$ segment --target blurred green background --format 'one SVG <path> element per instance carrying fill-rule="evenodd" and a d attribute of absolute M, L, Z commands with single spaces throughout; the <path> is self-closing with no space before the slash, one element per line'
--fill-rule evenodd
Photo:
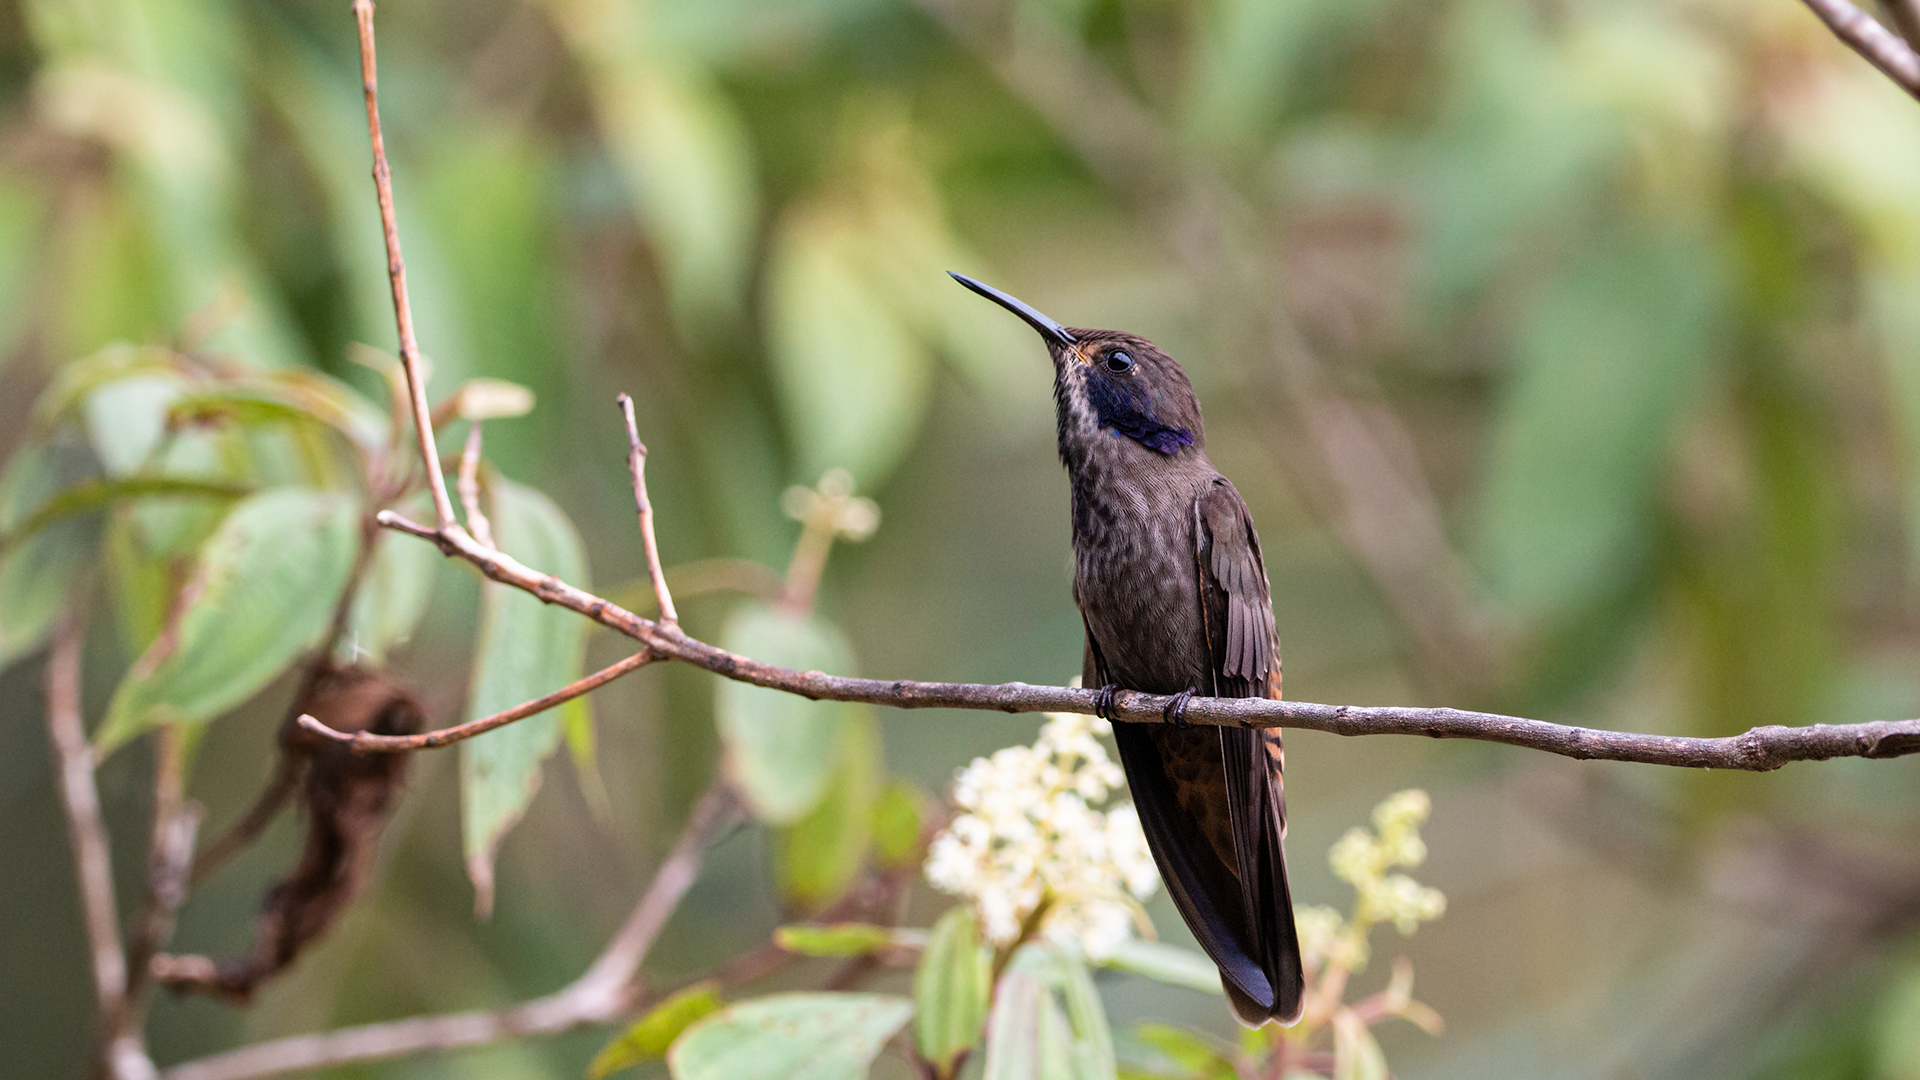
<path fill-rule="evenodd" d="M 819 600 L 871 676 L 1059 683 L 1082 656 L 1044 352 L 1022 326 L 943 277 L 973 272 L 1067 323 L 1139 331 L 1183 361 L 1207 409 L 1209 453 L 1245 495 L 1263 535 L 1292 698 L 1481 707 L 1595 726 L 1689 734 L 1920 715 L 1920 105 L 1854 58 L 1792 0 L 388 0 L 379 13 L 383 106 L 417 318 L 437 397 L 476 374 L 516 380 L 539 395 L 532 415 L 487 425 L 487 453 L 504 474 L 547 491 L 579 524 L 596 584 L 642 574 L 614 393 L 635 394 L 666 562 L 737 556 L 783 568 L 799 528 L 780 511 L 782 489 L 844 465 L 884 514 L 873 540 L 835 552 Z M 1426 879 L 1450 896 L 1448 917 L 1404 946 L 1447 1034 L 1382 1029 L 1395 1074 L 1410 1077 L 1920 1077 L 1920 760 L 1827 762 L 1749 776 L 1579 763 L 1485 745 L 1295 734 L 1288 735 L 1296 899 L 1343 905 L 1323 852 L 1387 792 L 1420 785 L 1435 796 Z M 181 343 L 265 368 L 312 366 L 381 397 L 349 346 L 394 347 L 350 14 L 345 0 L 36 0 L 0 8 L 0 455 L 26 439 L 32 402 L 65 365 L 115 341 Z M 571 980 L 616 925 L 714 768 L 711 676 L 656 667 L 595 697 L 608 816 L 596 817 L 563 753 L 500 855 L 495 913 L 478 922 L 462 861 L 454 759 L 420 758 L 369 893 L 328 939 L 247 1010 L 161 996 L 149 1026 L 162 1065 L 270 1035 L 523 999 Z M 36 657 L 0 670 L 0 1074 L 81 1076 L 91 1001 L 71 864 L 49 769 Z M 730 836 L 647 965 L 667 983 L 760 942 L 778 921 L 762 832 Z M 1035 716 L 882 713 L 888 765 L 936 791 L 969 758 L 1033 736 Z M 441 565 L 428 622 L 395 660 L 442 724 L 461 716 L 478 589 L 463 569 Z M 213 727 L 192 780 L 215 831 L 241 812 L 268 772 L 286 678 Z M 185 907 L 178 949 L 242 951 L 261 891 L 291 860 L 300 832 L 287 818 Z M 339 1077 L 576 1077 L 605 1034 L 341 1070 Z M 139 745 L 101 770 L 126 911 L 138 895 L 149 765 Z M 1230 1029 L 1217 999 L 1103 975 L 1115 1020 L 1154 1017 Z M 97 717 L 137 647 L 96 632 L 87 653 L 89 717 Z M 733 600 L 687 599 L 688 628 L 715 635 Z M 1169 941 L 1186 934 L 1164 897 L 1151 910 Z M 602 633 L 589 662 L 621 655 Z"/>

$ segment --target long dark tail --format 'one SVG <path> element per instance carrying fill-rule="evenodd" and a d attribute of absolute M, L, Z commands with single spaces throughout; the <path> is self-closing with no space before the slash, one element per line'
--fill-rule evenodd
<path fill-rule="evenodd" d="M 1115 737 L 1145 834 L 1171 896 L 1199 943 L 1220 968 L 1224 986 L 1237 1018 L 1249 1026 L 1297 1021 L 1301 1011 L 1304 981 L 1288 886 L 1283 841 L 1285 826 L 1284 782 L 1277 733 L 1207 727 L 1184 730 L 1167 725 L 1115 723 Z"/>

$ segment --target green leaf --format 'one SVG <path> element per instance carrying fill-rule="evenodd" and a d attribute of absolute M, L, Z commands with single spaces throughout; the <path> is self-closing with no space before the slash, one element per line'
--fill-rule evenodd
<path fill-rule="evenodd" d="M 1116 1071 L 1112 1035 L 1103 1006 L 1086 964 L 1077 956 L 1054 950 L 1052 983 L 1060 992 L 1065 1004 L 1071 1039 L 1069 1048 L 1076 1080 L 1114 1080 Z"/>
<path fill-rule="evenodd" d="M 182 594 L 186 601 L 177 621 L 138 660 L 115 692 L 96 740 L 103 755 L 156 723 L 203 723 L 250 697 L 323 636 L 352 565 L 359 536 L 359 509 L 347 493 L 281 487 L 257 494 L 235 505 L 203 547 L 196 567 Z"/>
<path fill-rule="evenodd" d="M 914 976 L 915 1030 L 917 1051 L 944 1077 L 954 1076 L 962 1059 L 980 1040 L 992 990 L 991 956 L 980 940 L 971 910 L 958 906 L 946 912 L 935 925 Z"/>
<path fill-rule="evenodd" d="M 790 825 L 800 820 L 820 801 L 842 760 L 844 734 L 860 710 L 845 703 L 812 700 L 727 679 L 719 679 L 716 688 L 716 722 L 725 748 L 725 769 L 758 818 L 771 824 Z M 819 670 L 846 675 L 853 669 L 852 652 L 836 629 L 818 618 L 753 604 L 740 609 L 724 626 L 719 641 L 731 651 L 797 670 Z"/>
<path fill-rule="evenodd" d="M 1010 970 L 1003 975 L 997 987 L 988 1024 L 983 1080 L 1077 1080 L 1071 1055 L 1069 1025 L 1044 980 L 1026 971 Z"/>
<path fill-rule="evenodd" d="M 432 587 L 442 556 L 431 543 L 383 529 L 374 539 L 374 551 L 364 579 L 355 596 L 349 616 L 348 631 L 341 644 L 342 660 L 364 660 L 377 666 L 383 663 L 389 650 L 407 641 L 416 629 L 431 599 Z"/>
<path fill-rule="evenodd" d="M 889 927 L 858 923 L 840 923 L 823 925 L 790 925 L 778 927 L 774 933 L 774 941 L 781 948 L 789 952 L 811 957 L 845 958 L 869 955 L 915 944 L 916 932 Z"/>
<path fill-rule="evenodd" d="M 872 828 L 874 806 L 882 770 L 879 729 L 871 707 L 848 703 L 843 709 L 839 764 L 823 797 L 797 822 L 775 836 L 776 879 L 782 898 L 792 909 L 817 912 L 838 900 L 854 882 L 865 860 Z"/>
<path fill-rule="evenodd" d="M 82 408 L 94 391 L 113 382 L 136 376 L 181 381 L 184 370 L 178 355 L 164 348 L 117 343 L 61 366 L 34 406 L 34 424 L 41 430 L 47 430 L 73 410 Z"/>
<path fill-rule="evenodd" d="M 1332 1022 L 1335 1060 L 1333 1080 L 1387 1080 L 1388 1072 L 1384 1054 L 1365 1021 L 1350 1009 L 1341 1008 L 1335 1015 Z"/>
<path fill-rule="evenodd" d="M 592 81 L 599 124 L 630 188 L 637 219 L 658 253 L 680 322 L 694 328 L 701 317 L 720 316 L 736 308 L 746 280 L 759 211 L 751 141 L 739 113 L 706 72 L 696 66 L 632 54 L 609 56 Z"/>
<path fill-rule="evenodd" d="M 614 1072 L 664 1057 L 672 1043 L 691 1025 L 725 1007 L 718 993 L 719 985 L 716 980 L 708 980 L 674 993 L 648 1011 L 619 1037 L 608 1044 L 594 1057 L 587 1070 L 588 1080 L 599 1080 Z"/>
<path fill-rule="evenodd" d="M 43 528 L 90 512 L 119 501 L 153 497 L 188 497 L 218 500 L 233 500 L 249 494 L 249 488 L 231 483 L 164 476 L 130 476 L 119 480 L 88 480 L 65 489 L 45 500 L 17 523 L 0 531 L 0 552 L 24 541 Z"/>
<path fill-rule="evenodd" d="M 1237 1074 L 1231 1061 L 1203 1036 L 1168 1024 L 1144 1022 L 1135 1025 L 1132 1031 L 1132 1045 L 1125 1047 L 1130 1065 L 1151 1075 L 1181 1077 L 1190 1080 L 1235 1080 Z"/>
<path fill-rule="evenodd" d="M 597 765 L 597 737 L 593 712 L 589 696 L 579 696 L 562 703 L 557 710 L 563 730 L 578 787 L 593 816 L 602 823 L 611 824 L 613 817 L 611 801 Z"/>
<path fill-rule="evenodd" d="M 910 1018 L 913 1006 L 907 998 L 880 994 L 794 993 L 772 995 L 734 1005 L 689 1027 L 666 1055 L 674 1080 L 860 1080 L 889 1038 Z"/>
<path fill-rule="evenodd" d="M 349 387 L 316 372 L 295 370 L 203 387 L 191 387 L 180 394 L 169 409 L 169 422 L 176 427 L 192 422 L 226 418 L 245 425 L 292 422 L 316 424 L 339 433 L 362 454 L 382 453 L 390 436 L 388 416 Z"/>
<path fill-rule="evenodd" d="M 1482 538 L 1489 578 L 1498 591 L 1527 614 L 1561 613 L 1602 599 L 1648 557 L 1660 472 L 1680 416 L 1699 386 L 1720 338 L 1723 298 L 1718 267 L 1705 251 L 1681 237 L 1630 233 L 1590 247 L 1521 325 L 1515 347 L 1517 369 L 1496 431 L 1487 485 Z"/>
<path fill-rule="evenodd" d="M 868 488 L 875 487 L 892 471 L 917 433 L 931 393 L 931 360 L 926 348 L 862 267 L 861 245 L 869 240 L 863 230 L 841 216 L 819 211 L 789 216 L 775 240 L 769 275 L 767 318 L 780 395 L 796 442 L 803 475 L 816 476 L 829 467 L 846 467 Z"/>
<path fill-rule="evenodd" d="M 911 782 L 896 779 L 888 783 L 882 790 L 873 808 L 873 845 L 875 854 L 880 863 L 887 868 L 900 868 L 916 864 L 921 861 L 923 853 L 920 841 L 923 825 L 923 810 L 927 802 L 924 792 Z"/>
<path fill-rule="evenodd" d="M 1103 966 L 1169 984 L 1218 995 L 1224 993 L 1218 969 L 1206 956 L 1195 951 L 1159 942 L 1130 938 L 1119 943 L 1109 955 L 1101 961 Z"/>
<path fill-rule="evenodd" d="M 469 719 L 486 716 L 556 690 L 582 676 L 588 622 L 566 609 L 546 604 L 521 590 L 491 582 L 484 585 L 468 710 Z M 476 889 L 476 910 L 490 913 L 493 896 L 493 859 L 503 837 L 523 816 L 539 786 L 542 762 L 557 746 L 561 736 L 560 717 L 551 710 L 461 743 L 462 819 L 468 873 Z M 542 493 L 495 475 L 489 486 L 489 513 L 497 546 L 523 563 L 582 587 L 588 587 L 586 555 L 576 530 L 565 514 Z"/>
<path fill-rule="evenodd" d="M 0 668 L 39 647 L 68 602 L 85 566 L 95 557 L 99 542 L 99 522 L 90 518 L 48 517 L 45 508 L 60 498 L 48 495 L 87 468 L 82 449 L 63 450 L 33 443 L 15 453 L 0 480 L 0 530 L 8 539 L 0 549 Z"/>
<path fill-rule="evenodd" d="M 181 379 L 171 374 L 147 373 L 131 375 L 99 386 L 86 396 L 85 407 L 86 430 L 106 473 L 112 477 L 124 477 L 147 468 L 168 429 L 168 412 L 184 391 Z"/>

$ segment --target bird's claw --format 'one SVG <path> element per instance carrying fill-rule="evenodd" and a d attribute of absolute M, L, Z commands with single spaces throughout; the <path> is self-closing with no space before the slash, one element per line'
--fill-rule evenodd
<path fill-rule="evenodd" d="M 1181 730 L 1189 730 L 1193 725 L 1186 720 L 1185 716 L 1189 701 L 1194 695 L 1194 690 L 1188 689 L 1176 694 L 1163 710 L 1163 719 Z"/>
<path fill-rule="evenodd" d="M 1099 718 L 1110 722 L 1114 719 L 1113 712 L 1117 692 L 1119 688 L 1117 684 L 1109 683 L 1104 685 L 1097 691 L 1094 706 L 1094 715 Z"/>

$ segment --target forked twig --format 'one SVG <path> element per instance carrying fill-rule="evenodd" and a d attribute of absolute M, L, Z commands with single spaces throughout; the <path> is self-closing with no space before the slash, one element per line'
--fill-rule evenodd
<path fill-rule="evenodd" d="M 629 443 L 628 459 L 637 514 L 648 572 L 660 610 L 660 622 L 677 625 L 678 617 L 665 576 L 656 541 L 652 509 L 645 481 L 644 472 L 647 450 L 639 437 L 632 399 L 628 394 L 622 393 L 616 398 L 625 422 Z"/>
<path fill-rule="evenodd" d="M 349 746 L 358 753 L 395 753 L 437 748 L 462 741 L 545 711 L 589 692 L 661 658 L 649 650 L 642 650 L 554 692 L 491 715 L 448 728 L 407 736 L 382 735 L 363 730 L 347 734 L 329 727 L 311 715 L 303 714 L 297 719 L 301 728 L 315 735 Z"/>

